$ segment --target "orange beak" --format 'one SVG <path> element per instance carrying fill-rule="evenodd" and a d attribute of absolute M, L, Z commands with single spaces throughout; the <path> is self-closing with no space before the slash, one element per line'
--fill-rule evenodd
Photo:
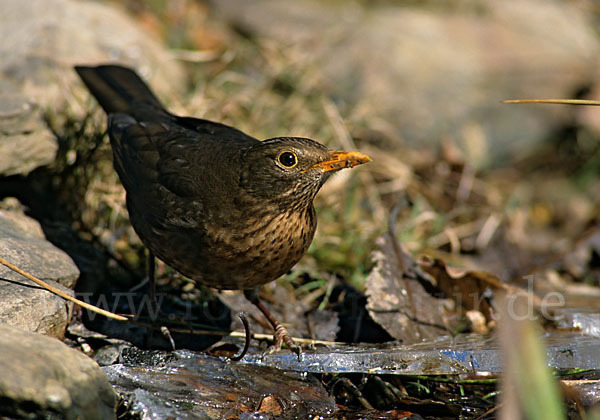
<path fill-rule="evenodd" d="M 309 169 L 313 169 L 317 168 L 320 169 L 324 172 L 335 171 L 346 168 L 351 168 L 371 161 L 370 157 L 364 154 L 357 152 L 334 151 L 330 151 L 329 159 L 325 160 L 314 165 Z"/>

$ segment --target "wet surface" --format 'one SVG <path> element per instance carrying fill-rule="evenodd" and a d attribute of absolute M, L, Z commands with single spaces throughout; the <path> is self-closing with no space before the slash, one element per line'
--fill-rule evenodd
<path fill-rule="evenodd" d="M 582 334 L 600 338 L 600 314 L 599 309 L 593 308 L 565 308 L 560 311 L 558 315 L 563 317 L 559 322 L 559 325 L 566 328 L 573 328 L 578 330 Z"/>
<path fill-rule="evenodd" d="M 429 375 L 483 372 L 499 373 L 501 369 L 501 356 L 495 339 L 474 335 L 465 335 L 456 337 L 443 337 L 425 342 L 407 345 L 347 346 L 336 348 L 327 348 L 304 352 L 300 362 L 295 354 L 287 353 L 248 355 L 240 363 L 275 367 L 284 370 L 318 373 L 352 373 Z M 598 358 L 600 351 L 600 338 L 587 336 L 577 333 L 553 332 L 545 334 L 547 349 L 548 365 L 556 369 L 598 369 L 600 365 Z"/>
<path fill-rule="evenodd" d="M 115 390 L 122 396 L 122 409 L 129 414 L 145 419 L 173 418 L 182 419 L 211 418 L 268 419 L 311 418 L 318 416 L 338 418 L 336 402 L 313 373 L 344 374 L 359 373 L 374 374 L 368 378 L 379 378 L 378 374 L 425 375 L 465 374 L 469 377 L 485 377 L 485 373 L 498 374 L 501 368 L 501 357 L 495 339 L 477 335 L 445 337 L 415 344 L 353 345 L 305 350 L 300 361 L 295 354 L 284 351 L 274 354 L 255 353 L 247 355 L 240 363 L 187 350 L 180 350 L 173 352 L 140 350 L 134 347 L 120 348 L 119 363 L 103 368 Z M 600 351 L 600 339 L 571 332 L 558 332 L 545 334 L 548 364 L 557 370 L 576 369 L 598 370 L 598 355 Z M 597 380 L 592 384 L 580 381 L 573 387 L 584 388 L 592 401 L 598 396 L 590 391 L 597 384 Z M 362 418 L 382 418 L 377 416 L 366 416 Z"/>
<path fill-rule="evenodd" d="M 127 362 L 113 365 L 103 368 L 115 388 L 124 399 L 124 404 L 131 414 L 137 414 L 143 419 L 175 418 L 180 419 L 213 418 L 241 418 L 250 419 L 305 418 L 329 415 L 336 411 L 335 403 L 318 381 L 312 375 L 293 372 L 283 372 L 273 368 L 238 364 L 213 357 L 186 351 L 177 351 L 172 359 L 157 363 L 157 352 L 148 352 L 149 365 L 132 365 Z M 139 362 L 143 359 L 138 352 L 134 359 Z"/>
<path fill-rule="evenodd" d="M 590 380 L 565 380 L 561 381 L 562 385 L 574 391 L 578 396 L 582 404 L 586 407 L 591 407 L 598 404 L 600 401 L 600 380 L 596 379 Z"/>

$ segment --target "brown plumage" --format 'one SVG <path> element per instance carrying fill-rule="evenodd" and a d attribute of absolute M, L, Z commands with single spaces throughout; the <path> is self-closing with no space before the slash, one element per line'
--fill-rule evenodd
<path fill-rule="evenodd" d="M 279 277 L 291 269 L 305 253 L 313 238 L 317 222 L 312 200 L 330 174 L 342 168 L 355 166 L 371 160 L 365 155 L 354 152 L 331 151 L 316 141 L 305 138 L 283 137 L 260 141 L 226 125 L 196 118 L 176 116 L 168 112 L 134 71 L 121 66 L 106 65 L 95 67 L 76 67 L 77 72 L 108 115 L 108 129 L 114 156 L 114 165 L 127 193 L 127 205 L 132 225 L 146 247 L 161 260 L 195 281 L 213 288 L 247 290 L 246 296 L 262 310 L 278 332 L 276 345 L 280 346 L 282 341 L 294 348 L 287 332 L 266 311 L 252 290 Z"/>

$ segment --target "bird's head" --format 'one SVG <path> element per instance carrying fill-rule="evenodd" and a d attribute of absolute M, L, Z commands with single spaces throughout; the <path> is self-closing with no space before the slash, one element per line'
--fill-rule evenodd
<path fill-rule="evenodd" d="M 344 168 L 350 168 L 367 162 L 371 160 L 367 155 L 357 152 L 331 151 L 321 144 L 311 139 L 294 137 L 282 137 L 266 140 L 258 143 L 247 149 L 242 157 L 243 168 L 240 181 L 241 187 L 249 196 L 266 201 L 270 204 L 278 204 L 288 209 L 302 208 L 311 204 L 315 196 L 325 181 L 335 172 Z"/>

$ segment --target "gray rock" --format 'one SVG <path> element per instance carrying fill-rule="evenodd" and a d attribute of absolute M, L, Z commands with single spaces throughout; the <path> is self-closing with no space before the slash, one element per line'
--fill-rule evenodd
<path fill-rule="evenodd" d="M 0 324 L 7 324 L 28 331 L 35 332 L 54 337 L 63 337 L 69 318 L 69 309 L 72 305 L 54 294 L 37 286 L 33 282 L 26 280 L 12 283 L 0 279 Z M 72 291 L 63 287 L 52 281 L 48 281 L 49 284 L 62 290 L 72 295 Z"/>
<path fill-rule="evenodd" d="M 40 226 L 37 222 L 16 211 L 0 210 L 0 255 L 9 262 L 68 294 L 73 294 L 72 289 L 78 277 L 79 271 L 69 256 L 44 239 Z M 0 323 L 9 324 L 26 330 L 59 337 L 63 337 L 72 304 L 44 289 L 3 265 L 0 265 Z"/>
<path fill-rule="evenodd" d="M 77 419 L 114 419 L 117 397 L 106 377 L 96 363 L 81 353 L 70 348 L 58 340 L 38 334 L 28 332 L 0 323 L 0 402 L 0 417 L 26 418 Z"/>
<path fill-rule="evenodd" d="M 141 74 L 150 79 L 154 89 L 166 96 L 181 86 L 184 79 L 178 66 L 156 40 L 123 12 L 106 4 L 71 0 L 3 0 L 0 16 L 0 120 L 0 175 L 26 174 L 38 167 L 53 161 L 57 148 L 57 142 L 45 123 L 46 112 L 62 114 L 68 102 L 70 111 L 82 116 L 89 108 L 89 95 L 82 86 L 80 95 L 75 96 L 81 83 L 72 68 L 76 64 L 107 62 L 121 62 L 137 68 Z"/>
<path fill-rule="evenodd" d="M 20 268 L 41 279 L 55 281 L 68 288 L 72 288 L 75 284 L 79 275 L 79 271 L 69 256 L 61 250 L 57 248 L 45 239 L 38 222 L 21 213 L 12 211 L 0 210 L 0 253 L 7 260 Z M 20 281 L 24 278 L 19 274 L 3 266 L 0 266 L 0 275 L 3 279 Z"/>
<path fill-rule="evenodd" d="M 581 8 L 568 2 L 550 2 L 542 0 L 510 0 L 493 2 L 465 1 L 449 6 L 442 2 L 420 6 L 399 6 L 400 2 L 361 6 L 358 2 L 319 2 L 311 0 L 284 2 L 273 0 L 223 0 L 213 3 L 219 13 L 253 34 L 271 39 L 297 63 L 311 63 L 311 74 L 318 73 L 325 90 L 336 102 L 350 129 L 374 129 L 392 138 L 418 145 L 450 138 L 463 145 L 472 164 L 478 165 L 525 150 L 544 139 L 558 126 L 572 118 L 573 109 L 565 107 L 502 105 L 499 100 L 532 97 L 572 97 L 579 88 L 593 85 L 598 76 L 597 68 L 600 46 L 593 23 Z"/>
<path fill-rule="evenodd" d="M 0 174 L 8 175 L 27 174 L 37 167 L 51 163 L 57 150 L 57 145 L 53 137 L 49 132 L 41 118 L 39 108 L 18 92 L 18 87 L 0 79 Z"/>

